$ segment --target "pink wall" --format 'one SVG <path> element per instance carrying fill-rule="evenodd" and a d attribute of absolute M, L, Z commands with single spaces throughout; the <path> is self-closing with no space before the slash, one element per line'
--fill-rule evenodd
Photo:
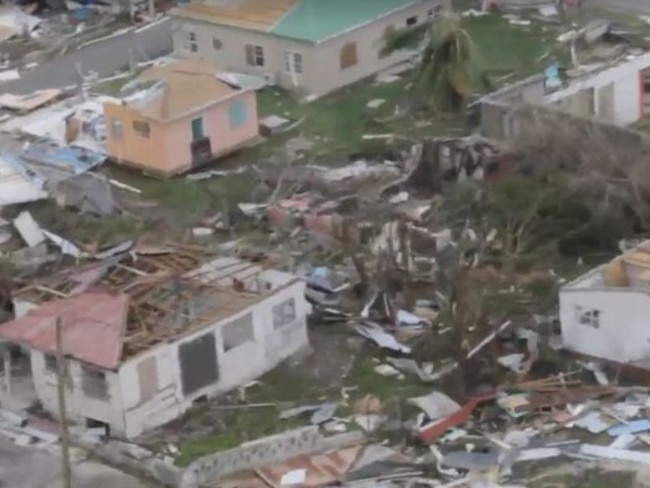
<path fill-rule="evenodd" d="M 165 124 L 163 128 L 164 136 L 160 141 L 165 147 L 165 159 L 160 164 L 162 171 L 175 173 L 187 169 L 191 164 L 191 149 L 192 133 L 191 124 L 192 120 L 198 117 L 203 117 L 203 127 L 205 135 L 210 138 L 212 153 L 216 156 L 229 152 L 258 135 L 258 121 L 256 95 L 254 91 L 240 93 L 202 111 L 196 112 L 181 119 Z M 245 102 L 247 109 L 246 124 L 236 128 L 231 128 L 229 121 L 229 103 L 236 100 L 241 100 Z"/>

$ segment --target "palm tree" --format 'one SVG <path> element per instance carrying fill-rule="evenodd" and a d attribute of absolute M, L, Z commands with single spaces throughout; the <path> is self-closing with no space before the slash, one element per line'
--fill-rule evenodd
<path fill-rule="evenodd" d="M 423 45 L 423 49 L 412 88 L 419 99 L 429 106 L 433 106 L 440 110 L 451 110 L 458 111 L 462 109 L 466 100 L 476 88 L 491 89 L 490 83 L 484 72 L 480 69 L 477 50 L 468 32 L 462 27 L 461 18 L 458 14 L 450 12 L 439 15 L 433 22 L 413 28 L 408 28 L 387 33 L 382 53 L 389 54 L 397 50 Z"/>

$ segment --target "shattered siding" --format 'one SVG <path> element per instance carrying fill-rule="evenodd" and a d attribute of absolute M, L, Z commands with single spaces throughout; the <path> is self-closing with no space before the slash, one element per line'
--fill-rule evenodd
<path fill-rule="evenodd" d="M 213 396 L 255 379 L 276 366 L 291 355 L 308 346 L 306 320 L 307 304 L 304 298 L 304 282 L 297 281 L 282 288 L 276 293 L 255 305 L 196 333 L 170 344 L 164 344 L 123 364 L 119 372 L 126 419 L 126 434 L 129 438 L 140 435 L 143 431 L 165 423 L 177 417 L 190 408 L 195 399 L 204 395 Z M 219 380 L 215 383 L 184 396 L 182 390 L 178 351 L 180 345 L 210 331 L 215 331 Z M 249 341 L 225 352 L 221 330 L 222 325 L 252 311 L 255 341 Z M 141 402 L 138 370 L 140 363 L 149 360 L 152 356 L 156 356 L 159 390 L 150 401 Z M 272 321 L 272 306 L 294 297 L 296 304 L 296 321 L 278 329 L 274 329 Z"/>

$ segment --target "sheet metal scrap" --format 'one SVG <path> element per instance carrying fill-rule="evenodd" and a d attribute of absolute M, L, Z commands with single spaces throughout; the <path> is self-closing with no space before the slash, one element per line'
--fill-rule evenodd
<path fill-rule="evenodd" d="M 568 404 L 582 403 L 591 400 L 606 397 L 613 397 L 620 393 L 616 388 L 597 386 L 581 386 L 577 387 L 560 389 L 553 391 L 533 392 L 529 397 L 529 404 L 521 408 L 528 410 L 539 410 L 551 408 Z"/>

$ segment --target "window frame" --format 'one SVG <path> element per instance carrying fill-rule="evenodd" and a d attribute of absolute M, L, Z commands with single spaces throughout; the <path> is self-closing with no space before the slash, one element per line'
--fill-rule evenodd
<path fill-rule="evenodd" d="M 296 301 L 294 296 L 272 306 L 272 321 L 274 330 L 279 330 L 295 322 L 297 318 Z"/>
<path fill-rule="evenodd" d="M 122 139 L 123 137 L 123 124 L 121 120 L 119 120 L 113 119 L 115 120 L 111 120 L 110 126 L 111 132 L 111 136 L 115 139 Z"/>
<path fill-rule="evenodd" d="M 110 390 L 107 376 L 105 371 L 85 364 L 81 364 L 81 387 L 83 393 L 86 398 L 102 401 L 110 399 Z"/>
<path fill-rule="evenodd" d="M 285 51 L 285 71 L 289 73 L 294 74 L 302 75 L 304 72 L 303 57 L 302 53 L 295 51 Z"/>
<path fill-rule="evenodd" d="M 192 119 L 190 125 L 192 139 L 192 143 L 193 142 L 204 139 L 206 137 L 205 134 L 204 120 L 203 116 L 199 116 Z M 200 124 L 200 136 L 197 137 L 198 130 L 196 133 L 195 131 L 195 125 L 194 125 L 197 120 Z"/>
<path fill-rule="evenodd" d="M 187 33 L 187 42 L 188 50 L 193 53 L 197 53 L 198 51 L 198 38 L 196 32 L 190 31 L 188 32 Z"/>
<path fill-rule="evenodd" d="M 139 136 L 145 138 L 150 138 L 150 125 L 148 121 L 144 120 L 136 120 L 138 119 L 132 121 L 132 128 L 135 133 Z"/>

